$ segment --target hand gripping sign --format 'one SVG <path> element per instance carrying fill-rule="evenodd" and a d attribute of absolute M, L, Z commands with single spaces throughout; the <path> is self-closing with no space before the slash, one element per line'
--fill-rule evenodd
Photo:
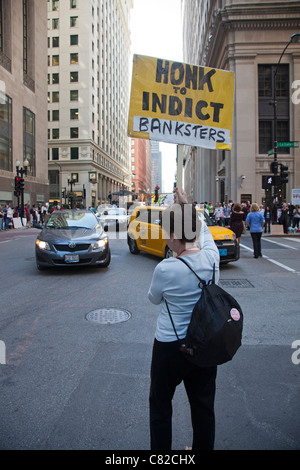
<path fill-rule="evenodd" d="M 134 55 L 128 128 L 128 135 L 133 137 L 213 149 L 231 149 L 234 93 L 234 73 L 227 71 L 138 55 Z"/>

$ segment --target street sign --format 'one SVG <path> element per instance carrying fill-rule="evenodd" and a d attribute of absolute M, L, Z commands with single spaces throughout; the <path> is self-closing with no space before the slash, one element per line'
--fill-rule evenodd
<path fill-rule="evenodd" d="M 270 149 L 268 152 L 268 156 L 269 156 L 273 155 L 274 151 L 274 149 Z"/>
<path fill-rule="evenodd" d="M 299 141 L 291 141 L 289 142 L 277 142 L 277 147 L 280 148 L 298 147 L 299 147 Z"/>

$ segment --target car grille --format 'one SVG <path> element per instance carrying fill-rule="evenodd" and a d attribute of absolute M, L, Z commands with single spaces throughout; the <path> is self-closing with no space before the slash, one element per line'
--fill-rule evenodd
<path fill-rule="evenodd" d="M 70 253 L 75 252 L 82 251 L 86 251 L 89 249 L 90 245 L 91 244 L 79 244 L 81 243 L 77 244 L 76 243 L 75 247 L 71 247 L 67 244 L 55 244 L 54 246 L 57 251 L 70 252 Z"/>
<path fill-rule="evenodd" d="M 59 265 L 73 266 L 73 264 L 67 263 L 63 260 L 59 259 L 54 259 L 53 262 L 54 264 Z M 92 259 L 90 258 L 86 258 L 82 259 L 79 259 L 79 262 L 75 263 L 74 262 L 74 267 L 75 266 L 79 264 L 87 264 L 91 263 Z"/>

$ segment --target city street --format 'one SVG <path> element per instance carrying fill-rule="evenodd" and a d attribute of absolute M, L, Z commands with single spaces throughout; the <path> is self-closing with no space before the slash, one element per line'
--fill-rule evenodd
<path fill-rule="evenodd" d="M 147 254 L 131 255 L 125 238 L 111 240 L 112 259 L 109 268 L 71 268 L 37 271 L 35 263 L 35 240 L 39 231 L 34 228 L 0 232 L 0 277 L 1 281 L 0 336 L 6 347 L 6 364 L 0 364 L 0 449 L 60 449 L 149 450 L 148 408 L 149 378 L 152 345 L 159 306 L 152 305 L 146 297 L 154 268 L 160 260 Z M 215 449 L 220 450 L 252 449 L 289 450 L 300 449 L 299 387 L 300 365 L 299 287 L 300 277 L 300 237 L 264 237 L 262 241 L 263 258 L 253 259 L 251 238 L 249 232 L 241 238 L 241 257 L 239 261 L 221 267 L 220 284 L 237 299 L 244 311 L 243 344 L 232 361 L 218 368 L 216 404 L 216 434 Z M 180 450 L 191 443 L 191 428 L 189 407 L 183 384 L 175 392 L 173 411 L 173 449 Z M 298 353 L 291 345 L 298 340 Z"/>

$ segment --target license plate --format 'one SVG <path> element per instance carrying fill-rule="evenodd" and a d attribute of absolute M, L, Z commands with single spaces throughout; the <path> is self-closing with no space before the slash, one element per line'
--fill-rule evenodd
<path fill-rule="evenodd" d="M 65 262 L 70 263 L 74 263 L 79 262 L 79 255 L 65 255 Z"/>
<path fill-rule="evenodd" d="M 227 256 L 227 249 L 220 249 L 219 252 L 220 256 Z"/>

